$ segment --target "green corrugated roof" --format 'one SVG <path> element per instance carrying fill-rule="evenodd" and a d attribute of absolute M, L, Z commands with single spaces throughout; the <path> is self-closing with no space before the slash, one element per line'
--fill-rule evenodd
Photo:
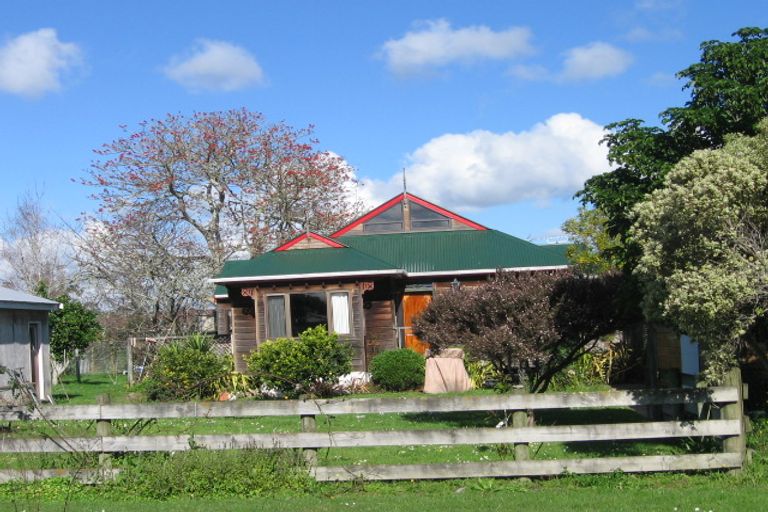
<path fill-rule="evenodd" d="M 330 248 L 328 249 L 307 249 L 272 252 L 265 253 L 253 259 L 230 261 L 226 262 L 221 272 L 216 278 L 276 276 L 306 274 L 355 272 L 393 270 L 399 268 L 353 248 Z"/>
<path fill-rule="evenodd" d="M 559 244 L 544 244 L 539 246 L 554 253 L 561 257 L 564 261 L 568 262 L 567 253 L 568 248 L 573 244 L 564 243 Z"/>
<path fill-rule="evenodd" d="M 558 266 L 568 264 L 563 254 L 557 252 L 495 230 L 461 230 L 453 231 L 418 232 L 372 235 L 349 235 L 338 238 L 341 242 L 362 252 L 373 255 L 382 260 L 388 261 L 410 273 L 421 272 L 549 266 Z"/>

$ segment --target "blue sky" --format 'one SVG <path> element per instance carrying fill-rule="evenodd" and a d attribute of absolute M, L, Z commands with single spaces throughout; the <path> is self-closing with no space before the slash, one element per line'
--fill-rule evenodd
<path fill-rule="evenodd" d="M 5 0 L 0 21 L 0 176 L 0 213 L 11 210 L 25 190 L 42 189 L 47 206 L 68 221 L 93 208 L 86 188 L 76 182 L 93 159 L 92 149 L 119 136 L 119 124 L 134 128 L 142 120 L 165 115 L 246 107 L 298 127 L 314 124 L 322 148 L 338 153 L 354 166 L 363 185 L 360 196 L 368 200 L 385 199 L 399 191 L 400 169 L 407 168 L 409 190 L 489 226 L 524 238 L 546 241 L 577 208 L 572 196 L 586 177 L 606 170 L 605 149 L 596 144 L 604 124 L 633 116 L 655 122 L 661 109 L 683 103 L 687 97 L 673 73 L 698 60 L 700 41 L 727 38 L 741 26 L 768 26 L 768 10 L 762 1 L 671 0 L 514 2 L 510 1 L 328 1 L 110 2 Z"/>

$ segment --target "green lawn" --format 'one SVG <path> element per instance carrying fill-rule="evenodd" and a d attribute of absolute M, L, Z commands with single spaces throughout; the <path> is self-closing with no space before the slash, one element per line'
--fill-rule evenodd
<path fill-rule="evenodd" d="M 452 510 L 501 511 L 521 510 L 526 511 L 559 512 L 571 510 L 596 511 L 687 511 L 765 511 L 768 485 L 731 485 L 725 477 L 711 479 L 682 477 L 666 484 L 653 477 L 637 477 L 660 485 L 643 485 L 628 479 L 624 484 L 611 477 L 603 477 L 604 483 L 578 487 L 567 478 L 539 483 L 493 480 L 425 484 L 395 483 L 382 486 L 341 489 L 333 485 L 312 495 L 284 496 L 245 499 L 231 498 L 176 499 L 165 501 L 98 499 L 76 499 L 67 503 L 46 501 L 39 499 L 0 503 L 0 510 L 25 510 L 85 512 L 118 512 L 159 511 L 168 512 L 225 511 L 230 512 L 268 510 L 275 512 L 356 510 L 361 511 L 388 511 L 443 512 Z"/>
<path fill-rule="evenodd" d="M 52 397 L 55 403 L 64 405 L 95 404 L 99 394 L 108 394 L 113 403 L 127 403 L 128 388 L 127 383 L 127 376 L 123 375 L 93 374 L 82 374 L 80 383 L 77 382 L 75 377 L 71 375 L 62 376 L 60 383 L 54 387 Z"/>

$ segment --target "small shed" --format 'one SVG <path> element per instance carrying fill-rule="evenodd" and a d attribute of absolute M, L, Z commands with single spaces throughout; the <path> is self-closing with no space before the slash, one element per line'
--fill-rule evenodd
<path fill-rule="evenodd" d="M 19 370 L 35 395 L 42 400 L 49 399 L 51 394 L 51 372 L 49 326 L 49 313 L 60 306 L 57 302 L 0 286 L 0 364 L 11 370 Z M 9 398 L 10 380 L 8 375 L 0 374 L 0 397 Z"/>

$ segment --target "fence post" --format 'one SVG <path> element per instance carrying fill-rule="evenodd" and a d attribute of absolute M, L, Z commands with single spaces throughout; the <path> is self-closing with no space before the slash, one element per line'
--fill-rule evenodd
<path fill-rule="evenodd" d="M 512 428 L 523 428 L 528 426 L 529 420 L 528 412 L 525 410 L 515 410 L 512 415 Z M 528 443 L 514 443 L 515 461 L 524 460 L 530 460 L 530 451 Z"/>
<path fill-rule="evenodd" d="M 725 420 L 738 420 L 740 423 L 740 432 L 738 435 L 726 437 L 723 442 L 723 451 L 727 453 L 739 453 L 742 467 L 746 459 L 746 431 L 744 418 L 743 399 L 743 386 L 740 368 L 734 367 L 728 371 L 722 383 L 726 386 L 734 386 L 737 390 L 738 398 L 736 402 L 723 406 L 721 417 Z"/>
<path fill-rule="evenodd" d="M 134 384 L 133 365 L 133 352 L 132 350 L 135 338 L 129 337 L 127 343 L 126 349 L 127 369 L 127 382 L 130 387 Z"/>
<path fill-rule="evenodd" d="M 99 437 L 107 437 L 112 435 L 112 429 L 111 420 L 107 419 L 100 419 L 96 421 L 96 432 Z M 112 464 L 111 455 L 108 453 L 99 453 L 99 465 L 101 470 L 105 472 L 111 470 Z M 111 400 L 108 394 L 97 395 L 97 403 L 101 406 L 110 404 Z"/>
<path fill-rule="evenodd" d="M 308 415 L 301 415 L 301 428 L 302 432 L 316 432 L 316 417 L 313 413 Z M 316 467 L 317 463 L 317 448 L 303 448 L 303 453 L 305 461 L 310 468 Z M 300 397 L 303 401 L 308 398 L 304 395 Z"/>

